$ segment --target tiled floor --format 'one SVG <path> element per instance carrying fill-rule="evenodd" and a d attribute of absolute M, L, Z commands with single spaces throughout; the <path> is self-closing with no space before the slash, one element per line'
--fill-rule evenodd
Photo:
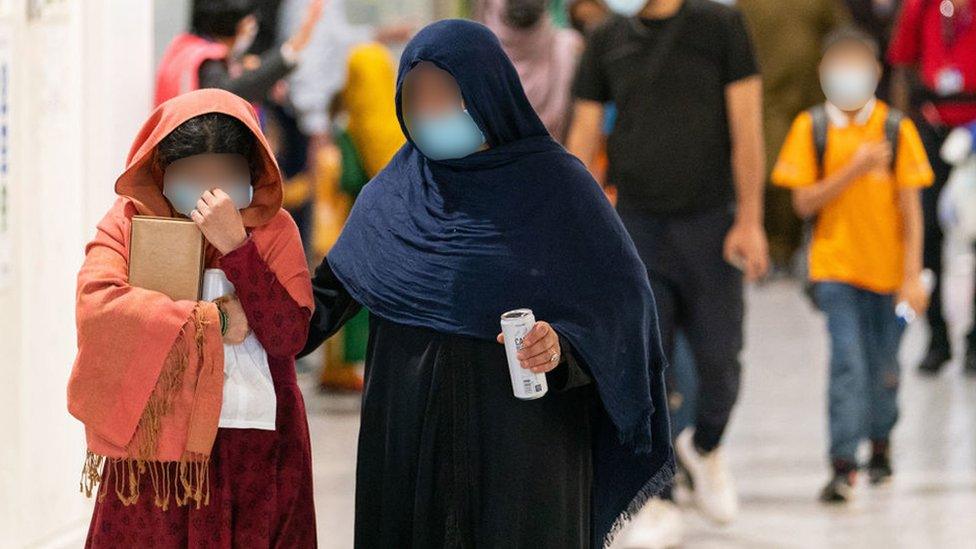
<path fill-rule="evenodd" d="M 923 326 L 912 326 L 905 339 L 901 421 L 894 438 L 895 482 L 881 490 L 862 487 L 854 504 L 844 509 L 827 509 L 814 500 L 827 473 L 825 463 L 825 341 L 822 319 L 809 308 L 794 283 L 776 282 L 750 290 L 743 392 L 728 437 L 728 449 L 743 504 L 740 519 L 726 528 L 711 526 L 689 510 L 687 547 L 692 548 L 976 548 L 976 379 L 962 377 L 958 357 L 938 379 L 919 378 L 912 368 L 919 358 L 926 338 Z M 356 397 L 319 396 L 310 392 L 307 397 L 313 439 L 319 545 L 328 549 L 352 548 L 355 443 L 358 426 Z M 969 314 L 971 260 L 954 260 L 949 281 L 952 297 L 947 305 L 950 319 L 963 319 Z M 957 322 L 957 333 L 966 328 Z"/>

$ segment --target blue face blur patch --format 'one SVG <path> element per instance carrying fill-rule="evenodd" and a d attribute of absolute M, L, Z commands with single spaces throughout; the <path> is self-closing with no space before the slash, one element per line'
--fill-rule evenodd
<path fill-rule="evenodd" d="M 228 194 L 238 209 L 246 208 L 250 204 L 253 194 L 249 164 L 246 158 L 238 154 L 226 153 L 202 153 L 177 160 L 168 165 L 165 169 L 163 177 L 163 194 L 177 212 L 188 216 L 193 210 L 204 191 L 208 189 L 220 189 Z"/>
<path fill-rule="evenodd" d="M 458 109 L 435 115 L 421 115 L 413 118 L 410 125 L 410 133 L 417 146 L 426 157 L 434 161 L 463 158 L 479 150 L 486 143 L 486 138 L 470 115 L 467 110 Z"/>
<path fill-rule="evenodd" d="M 184 180 L 165 181 L 163 194 L 169 201 L 177 212 L 187 216 L 192 212 L 205 188 L 196 183 Z M 228 194 L 238 209 L 246 208 L 250 203 L 253 196 L 253 188 L 249 181 L 222 184 L 215 186 Z"/>

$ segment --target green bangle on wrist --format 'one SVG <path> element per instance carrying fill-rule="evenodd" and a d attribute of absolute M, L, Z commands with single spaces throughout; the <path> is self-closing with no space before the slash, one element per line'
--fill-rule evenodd
<path fill-rule="evenodd" d="M 215 302 L 219 315 L 221 336 L 225 336 L 228 330 L 229 318 L 227 313 L 219 303 Z"/>

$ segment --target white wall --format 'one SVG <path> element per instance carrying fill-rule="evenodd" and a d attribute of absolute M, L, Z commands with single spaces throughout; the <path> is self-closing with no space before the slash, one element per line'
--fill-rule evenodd
<path fill-rule="evenodd" d="M 12 48 L 13 65 L 10 81 L 10 226 L 12 277 L 7 286 L 0 286 L 0 547 L 77 547 L 86 530 L 91 505 L 77 490 L 85 448 L 81 425 L 66 413 L 65 388 L 75 349 L 74 310 L 75 278 L 87 240 L 114 197 L 113 184 L 122 167 L 130 142 L 151 105 L 152 69 L 152 4 L 127 0 L 0 0 L 0 50 L 5 40 Z M 32 12 L 29 4 L 42 7 Z"/>

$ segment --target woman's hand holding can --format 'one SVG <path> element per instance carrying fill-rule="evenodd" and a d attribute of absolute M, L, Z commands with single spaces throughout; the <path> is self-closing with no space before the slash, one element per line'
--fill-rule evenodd
<path fill-rule="evenodd" d="M 544 321 L 537 321 L 524 339 L 520 350 L 517 355 L 522 367 L 528 369 L 534 373 L 545 373 L 550 371 L 558 365 L 562 358 L 558 335 L 549 323 Z M 504 343 L 504 334 L 499 333 L 496 339 L 500 343 Z"/>

